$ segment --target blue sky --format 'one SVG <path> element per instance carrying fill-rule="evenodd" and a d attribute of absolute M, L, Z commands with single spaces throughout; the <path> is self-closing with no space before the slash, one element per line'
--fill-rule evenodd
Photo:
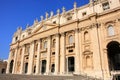
<path fill-rule="evenodd" d="M 55 15 L 56 14 L 56 10 L 59 9 L 61 9 L 63 6 L 67 9 L 65 10 L 69 10 L 73 8 L 73 3 L 76 1 L 78 7 L 82 5 L 86 4 L 90 1 L 89 0 L 0 0 L 0 59 L 7 59 L 9 54 L 9 49 L 12 39 L 12 37 L 17 28 L 17 27 L 22 26 L 23 29 L 25 29 L 27 24 L 28 24 L 32 25 L 35 19 L 37 18 L 39 21 L 41 15 L 45 16 L 45 12 L 51 13 L 49 12 L 52 11 L 53 11 Z"/>

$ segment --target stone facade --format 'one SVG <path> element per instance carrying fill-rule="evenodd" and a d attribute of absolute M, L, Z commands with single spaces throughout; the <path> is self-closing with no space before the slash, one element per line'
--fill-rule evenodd
<path fill-rule="evenodd" d="M 50 13 L 50 17 L 48 13 L 46 13 L 46 14 L 45 20 L 42 15 L 41 17 L 41 21 L 35 20 L 33 25 L 31 26 L 27 25 L 27 28 L 23 31 L 22 28 L 18 28 L 13 37 L 12 43 L 11 43 L 10 47 L 10 51 L 7 68 L 7 73 L 18 74 L 30 74 L 57 75 L 72 74 L 76 74 L 81 75 L 86 74 L 90 76 L 101 78 L 108 80 L 115 75 L 119 74 L 120 66 L 120 50 L 119 46 L 120 40 L 120 0 L 91 0 L 88 4 L 78 8 L 76 3 L 74 3 L 73 8 L 67 12 L 63 6 L 62 11 L 61 15 L 60 12 L 59 8 L 56 15 L 53 15 L 53 12 Z"/>

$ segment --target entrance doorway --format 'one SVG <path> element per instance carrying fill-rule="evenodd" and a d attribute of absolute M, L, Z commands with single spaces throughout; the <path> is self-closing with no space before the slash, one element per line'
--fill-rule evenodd
<path fill-rule="evenodd" d="M 113 42 L 108 43 L 107 48 L 108 56 L 109 70 L 112 71 L 120 70 L 120 46 L 119 42 L 115 41 L 111 41 Z"/>
<path fill-rule="evenodd" d="M 54 73 L 55 71 L 55 64 L 52 64 L 51 68 L 51 72 Z"/>
<path fill-rule="evenodd" d="M 6 73 L 6 70 L 3 68 L 1 72 L 2 74 Z"/>
<path fill-rule="evenodd" d="M 25 63 L 25 73 L 29 72 L 28 71 L 28 63 Z"/>
<path fill-rule="evenodd" d="M 46 60 L 42 60 L 42 67 L 41 72 L 43 75 L 46 71 Z"/>
<path fill-rule="evenodd" d="M 75 63 L 74 58 L 75 57 L 68 57 L 68 72 L 74 72 L 75 69 L 74 68 Z"/>
<path fill-rule="evenodd" d="M 13 59 L 10 63 L 9 73 L 12 73 L 13 69 L 14 60 Z"/>

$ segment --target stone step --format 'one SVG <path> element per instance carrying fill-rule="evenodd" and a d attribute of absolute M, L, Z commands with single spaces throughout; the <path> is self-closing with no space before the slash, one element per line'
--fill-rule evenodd
<path fill-rule="evenodd" d="M 52 76 L 44 75 L 23 75 L 9 74 L 3 74 L 1 75 L 0 76 L 0 80 L 99 80 L 101 79 L 97 79 L 84 76 L 80 75 L 81 76 L 54 76 L 50 75 Z"/>

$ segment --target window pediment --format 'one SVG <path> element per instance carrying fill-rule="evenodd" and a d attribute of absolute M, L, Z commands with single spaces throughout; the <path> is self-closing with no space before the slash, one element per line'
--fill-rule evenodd
<path fill-rule="evenodd" d="M 88 55 L 94 53 L 88 50 L 87 50 L 83 52 L 84 55 Z"/>

